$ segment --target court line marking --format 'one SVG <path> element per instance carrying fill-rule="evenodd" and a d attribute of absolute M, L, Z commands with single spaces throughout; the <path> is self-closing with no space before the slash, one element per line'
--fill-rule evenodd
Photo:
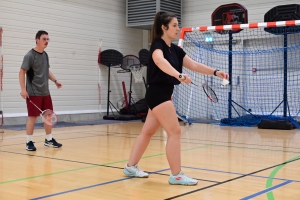
<path fill-rule="evenodd" d="M 291 151 L 283 150 L 278 150 L 266 149 L 250 147 L 242 147 L 229 145 L 211 144 L 195 142 L 180 142 L 183 144 L 195 144 L 199 145 L 200 144 L 205 145 L 209 145 L 219 147 L 226 147 L 242 149 L 260 150 L 265 151 L 279 152 L 290 153 L 300 154 L 300 152 Z M 150 139 L 153 140 L 163 141 L 165 140 L 160 140 L 161 137 L 160 136 L 154 136 Z M 115 137 L 119 137 L 132 138 L 136 138 L 136 136 L 129 137 L 127 136 L 119 136 L 116 134 L 111 136 Z M 183 139 L 189 139 L 190 141 L 190 138 L 180 138 Z M 273 147 L 273 146 L 263 146 L 266 147 Z M 220 142 L 218 141 L 210 141 L 213 142 Z M 158 140 L 155 138 L 158 137 Z M 287 148 L 291 148 L 289 147 L 284 147 Z M 278 147 L 279 146 L 275 146 L 274 147 Z M 234 144 L 236 144 L 237 143 L 232 143 Z M 194 139 L 193 141 L 195 141 Z M 201 139 L 200 141 L 202 141 Z M 233 142 L 229 142 L 231 143 Z"/>
<path fill-rule="evenodd" d="M 147 171 L 145 169 L 144 171 L 149 173 L 150 174 L 155 174 L 165 176 L 170 176 L 170 174 L 159 173 Z M 193 178 L 204 182 L 206 182 L 219 183 L 219 181 L 215 181 L 203 179 L 195 178 Z M 125 168 L 121 167 L 112 166 L 106 165 L 108 166 L 102 166 L 105 167 L 118 169 L 122 169 L 122 170 Z"/>
<path fill-rule="evenodd" d="M 13 153 L 11 154 L 25 155 L 37 157 L 42 158 L 46 158 L 51 159 L 64 161 L 73 162 L 84 164 L 90 164 L 94 166 L 91 166 L 82 168 L 78 168 L 70 170 L 67 170 L 59 172 L 52 173 L 44 175 L 40 175 L 26 178 L 24 178 L 13 180 L 8 181 L 0 182 L 0 186 L 2 184 L 13 182 L 21 181 L 30 179 L 34 178 L 38 178 L 42 177 L 47 176 L 58 174 L 71 172 L 75 171 L 88 169 L 91 168 L 100 166 L 104 166 L 112 164 L 116 164 L 122 162 L 126 162 L 129 160 L 125 160 L 114 162 L 103 164 L 96 164 L 70 160 L 54 158 L 49 157 L 26 154 L 14 152 L 4 151 L 5 150 L 0 150 L 0 152 Z M 199 148 L 203 148 L 212 146 L 232 148 L 241 148 L 251 150 L 260 150 L 269 151 L 273 151 L 275 150 L 264 149 L 253 148 L 241 147 L 227 146 L 223 145 L 219 145 L 207 144 L 209 145 L 198 147 L 196 147 L 189 150 L 193 150 Z M 141 157 L 144 158 L 153 157 L 158 156 L 165 155 L 165 153 L 161 153 L 163 154 L 159 154 Z M 277 152 L 282 152 L 284 151 L 276 150 L 274 151 Z M 291 153 L 299 153 L 297 152 L 288 152 Z M 186 150 L 181 150 L 184 151 Z"/>
<path fill-rule="evenodd" d="M 79 134 L 83 132 L 85 133 L 83 134 L 89 134 L 92 136 L 85 137 L 81 137 L 71 138 L 59 139 L 62 140 L 67 140 L 71 139 L 84 138 L 102 136 L 109 136 L 118 137 L 133 138 L 137 138 L 135 137 L 139 134 L 129 134 L 134 136 L 130 137 L 122 136 L 117 136 L 115 135 L 128 134 L 130 133 L 107 132 L 103 131 L 99 131 L 100 134 L 90 133 L 88 132 L 94 132 L 94 130 L 90 130 L 92 131 L 87 131 L 75 132 Z M 294 150 L 300 149 L 300 148 L 289 147 L 275 146 L 261 145 L 253 144 L 241 143 L 229 142 L 229 143 L 234 144 L 241 144 L 254 146 L 253 145 L 260 147 L 279 147 L 287 149 L 296 149 Z M 300 153 L 300 152 L 296 152 L 284 150 L 272 150 L 274 151 L 278 151 L 292 153 Z M 217 142 L 222 143 L 228 143 L 228 142 L 219 141 L 207 140 L 198 140 L 201 141 Z M 10 146 L 24 144 L 22 143 L 17 143 L 19 144 L 4 145 L 0 145 L 0 147 L 5 146 Z M 198 144 L 200 143 L 188 142 L 181 142 L 183 143 Z M 56 135 L 60 135 L 69 134 L 71 133 L 62 133 L 58 134 L 54 134 Z M 161 136 L 157 136 L 155 135 L 151 138 L 161 138 Z M 181 138 L 181 140 L 189 140 L 192 138 Z M 38 135 L 37 137 L 41 136 L 45 136 L 43 135 Z M 157 140 L 161 141 L 163 140 L 155 139 L 153 140 Z M 17 138 L 14 139 L 20 139 L 21 137 Z M 43 142 L 44 140 L 40 141 L 37 142 Z M 219 146 L 223 146 L 221 145 L 216 145 Z M 242 148 L 246 148 L 246 147 L 242 147 Z M 195 141 L 194 138 L 193 141 Z M 248 147 L 248 148 L 252 148 L 250 147 Z M 235 147 L 238 148 L 240 147 Z M 260 149 L 263 150 L 265 149 Z"/>
<path fill-rule="evenodd" d="M 178 195 L 165 199 L 166 200 L 176 199 L 177 198 L 191 194 L 196 192 L 210 188 L 221 185 L 225 183 L 226 183 L 239 179 L 252 175 L 257 173 L 271 169 L 281 165 L 284 164 L 293 162 L 297 160 L 300 160 L 300 158 L 290 161 L 287 161 L 283 163 L 279 164 L 269 167 L 253 172 L 237 177 L 231 179 L 215 184 L 194 190 Z"/>
<path fill-rule="evenodd" d="M 69 193 L 78 191 L 92 188 L 96 187 L 110 184 L 123 181 L 126 180 L 132 179 L 136 177 L 127 177 L 129 178 L 124 178 L 115 180 L 102 183 L 92 185 L 78 188 L 70 190 L 65 191 L 52 194 L 43 196 L 30 199 L 30 200 L 34 200 L 45 199 L 51 197 L 57 196 Z M 169 170 L 169 168 L 161 170 L 159 170 L 151 173 L 155 173 Z"/>
<path fill-rule="evenodd" d="M 55 136 L 61 135 L 76 134 L 94 134 L 96 133 L 94 132 L 98 130 L 90 130 L 69 131 L 70 132 L 65 131 L 57 130 L 58 131 L 52 134 Z M 16 136 L 7 137 L 2 141 L 7 141 L 19 139 L 26 139 L 26 134 L 23 133 L 22 135 L 20 134 L 19 134 Z M 41 133 L 37 133 L 33 136 L 36 138 L 41 137 L 45 137 L 45 133 L 43 132 Z M 108 132 L 103 131 L 99 131 L 99 133 L 101 132 L 106 133 Z M 11 134 L 13 133 L 8 133 Z M 15 132 L 17 132 L 16 130 Z M 54 131 L 54 128 L 53 129 Z"/>
<path fill-rule="evenodd" d="M 289 148 L 297 150 L 300 149 L 300 148 L 289 147 L 275 146 L 263 145 L 251 144 L 243 143 L 229 142 L 231 144 L 238 144 L 254 146 L 263 147 L 272 147 L 285 148 L 285 149 Z M 185 140 L 202 141 L 215 142 L 224 143 L 228 144 L 228 142 L 221 141 L 205 140 L 202 140 L 201 138 L 198 140 L 193 139 L 189 138 L 181 138 L 181 140 Z M 113 137 L 125 137 L 123 136 L 116 136 L 119 134 L 128 134 L 130 133 L 123 133 L 111 132 L 109 133 L 114 133 Z M 130 138 L 137 138 L 135 137 L 139 134 L 131 134 L 129 135 L 134 135 L 131 137 L 127 137 Z M 198 144 L 200 143 L 188 142 L 181 142 L 184 143 Z M 288 152 L 290 151 L 282 150 L 274 150 L 277 151 Z M 161 138 L 161 136 L 156 136 L 155 134 L 152 138 L 158 137 Z M 293 153 L 300 153 L 300 152 L 290 152 Z M 217 145 L 219 144 L 214 144 Z M 250 148 L 252 147 L 247 147 Z M 157 140 L 156 138 L 155 140 Z M 221 144 L 220 146 L 222 146 Z"/>
<path fill-rule="evenodd" d="M 75 134 L 75 133 L 78 134 L 86 134 L 95 135 L 95 133 L 94 132 L 98 130 L 80 130 L 82 131 L 78 131 L 62 132 L 55 133 L 52 135 L 56 136 L 60 135 Z M 25 139 L 26 142 L 26 138 L 25 136 L 27 135 L 22 135 L 24 136 L 12 137 L 6 138 L 1 141 L 6 141 L 20 139 Z M 36 138 L 41 137 L 45 138 L 43 137 L 45 137 L 45 133 L 39 133 L 33 136 Z M 99 131 L 100 134 L 102 134 L 102 132 L 107 135 L 107 132 L 105 131 Z"/>
<path fill-rule="evenodd" d="M 256 150 L 266 150 L 267 151 L 266 149 L 262 149 L 252 148 L 238 147 L 236 148 L 242 148 Z M 234 148 L 236 147 L 221 145 L 214 145 L 210 144 L 209 146 L 216 146 L 227 147 Z M 102 165 L 98 165 L 96 166 L 91 166 L 93 167 L 97 167 Z M 25 154 L 17 153 L 15 154 L 19 154 L 23 155 Z M 269 151 L 274 151 L 274 150 L 267 150 Z M 7 152 L 10 153 L 15 153 L 13 152 Z M 46 158 L 48 157 L 44 157 L 42 158 Z M 222 181 L 221 184 L 223 184 Z M 275 150 L 275 152 L 276 151 L 278 150 Z M 162 154 L 163 155 L 166 153 Z M 193 149 L 195 149 L 194 147 Z M 280 151 L 279 149 L 278 151 Z M 26 155 L 28 155 L 27 153 Z M 67 161 L 66 159 L 65 161 Z M 73 160 L 72 162 L 74 162 Z"/>
<path fill-rule="evenodd" d="M 83 133 L 85 134 L 89 134 L 89 136 L 78 137 L 66 138 L 62 138 L 58 140 L 70 140 L 75 139 L 86 138 L 104 136 L 109 136 L 109 135 L 103 133 L 102 135 L 102 133 L 98 134 L 88 133 Z M 21 143 L 14 144 L 4 145 L 0 145 L 0 147 L 12 146 L 17 145 L 24 145 L 25 143 L 23 142 Z M 44 139 L 45 135 L 39 135 L 44 137 L 43 138 L 43 139 L 39 141 L 40 140 L 36 140 L 36 142 L 40 142 L 43 143 L 44 141 Z M 57 135 L 63 135 L 61 134 L 54 134 Z M 113 134 L 111 135 L 110 136 L 115 135 Z M 23 139 L 26 137 L 22 137 Z M 68 134 L 70 134 L 69 132 Z M 38 137 L 37 135 L 36 137 Z M 20 139 L 19 137 L 18 139 Z"/>
<path fill-rule="evenodd" d="M 291 153 L 300 154 L 300 152 L 288 151 L 284 150 L 280 150 L 264 149 L 258 148 L 246 147 L 230 146 L 214 144 L 197 143 L 193 142 L 180 142 L 183 144 L 195 144 L 199 145 L 200 144 L 205 145 L 209 145 L 217 147 L 233 148 L 244 149 L 258 150 L 267 151 L 278 152 Z M 61 140 L 71 140 L 81 138 L 86 138 L 102 136 L 107 136 L 105 135 L 93 135 L 95 136 L 78 137 L 74 138 L 70 138 L 60 139 Z M 137 138 L 135 137 L 129 137 L 110 135 L 114 137 L 131 138 Z M 163 141 L 163 140 L 152 138 L 151 140 Z M 20 142 L 19 144 L 6 145 L 9 146 L 20 145 Z M 38 141 L 40 142 L 44 142 L 44 140 L 42 141 Z M 1 147 L 6 146 L 4 145 L 2 146 L 0 146 Z M 273 146 L 269 146 L 267 147 L 271 147 Z M 23 143 L 21 143 L 21 144 L 25 144 Z"/>
<path fill-rule="evenodd" d="M 191 169 L 200 170 L 213 172 L 222 173 L 228 174 L 239 175 L 244 175 L 246 174 L 234 172 L 230 172 L 219 170 L 214 170 L 203 168 L 198 168 L 186 166 L 182 166 L 183 168 L 187 168 Z M 285 179 L 283 178 L 277 178 L 265 176 L 250 175 L 250 177 L 261 178 L 266 179 L 270 179 L 270 178 L 274 180 L 290 181 L 288 180 L 290 180 L 294 182 L 299 182 L 300 184 L 300 180 Z"/>
<path fill-rule="evenodd" d="M 211 146 L 220 147 L 227 147 L 232 148 L 243 149 L 258 150 L 264 151 L 277 152 L 291 153 L 300 154 L 300 152 L 286 151 L 280 150 L 264 149 L 258 148 L 246 147 L 242 147 L 227 145 L 229 146 L 223 145 L 217 145 L 211 144 Z"/>
<path fill-rule="evenodd" d="M 272 187 L 266 189 L 251 195 L 243 198 L 240 200 L 249 200 L 256 197 L 266 193 L 274 190 L 284 186 L 293 182 L 294 181 L 288 180 L 290 181 L 287 181 Z"/>
<path fill-rule="evenodd" d="M 81 168 L 77 168 L 69 170 L 65 170 L 63 171 L 46 174 L 24 178 L 6 181 L 0 182 L 0 185 L 3 184 L 27 180 L 37 178 L 54 175 L 59 174 L 72 172 L 82 170 L 99 167 L 102 166 L 106 166 L 114 164 L 123 163 L 128 162 L 128 160 L 121 160 L 113 162 L 111 162 L 103 164 L 98 164 L 83 162 L 70 160 L 55 158 L 48 157 L 35 155 L 19 153 L 6 151 L 0 150 L 0 152 L 2 152 L 20 155 L 32 156 L 34 157 L 50 159 L 55 160 L 71 162 L 82 164 L 86 164 L 91 165 L 93 166 L 89 166 Z M 202 148 L 206 148 L 210 146 L 208 145 L 204 146 L 200 146 L 192 148 L 180 150 L 183 151 L 189 151 Z M 149 158 L 161 156 L 167 154 L 165 153 L 161 153 L 159 154 L 155 154 L 147 156 L 143 156 L 142 159 L 147 158 Z"/>
<path fill-rule="evenodd" d="M 286 164 L 287 163 L 283 163 L 283 164 L 277 167 L 270 173 L 269 178 L 267 181 L 266 186 L 266 188 L 272 187 L 273 181 L 273 179 L 276 175 Z M 267 196 L 268 200 L 275 200 L 274 196 L 272 191 L 271 190 L 268 194 L 267 192 Z M 300 156 L 299 156 L 292 158 L 287 161 L 287 162 L 290 161 L 299 160 L 300 158 Z"/>

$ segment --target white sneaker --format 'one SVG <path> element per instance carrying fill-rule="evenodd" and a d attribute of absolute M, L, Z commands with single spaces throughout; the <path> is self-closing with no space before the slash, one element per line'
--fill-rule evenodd
<path fill-rule="evenodd" d="M 173 185 L 196 185 L 198 182 L 198 180 L 191 178 L 186 175 L 181 171 L 180 172 L 178 175 L 174 176 L 171 174 L 169 179 L 169 183 Z"/>
<path fill-rule="evenodd" d="M 123 173 L 128 176 L 135 177 L 144 178 L 148 178 L 149 174 L 147 173 L 146 173 L 140 169 L 137 165 L 131 166 L 130 167 L 126 164 L 124 168 Z"/>

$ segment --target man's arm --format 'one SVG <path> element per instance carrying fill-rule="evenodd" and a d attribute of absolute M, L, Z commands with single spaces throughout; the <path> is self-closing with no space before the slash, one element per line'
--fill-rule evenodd
<path fill-rule="evenodd" d="M 57 80 L 53 73 L 49 70 L 49 79 L 54 82 Z"/>
<path fill-rule="evenodd" d="M 61 88 L 62 86 L 61 82 L 57 80 L 53 73 L 49 70 L 49 79 L 54 82 L 57 87 L 57 88 Z"/>
<path fill-rule="evenodd" d="M 26 90 L 26 86 L 25 81 L 26 80 L 25 75 L 27 72 L 32 66 L 34 61 L 31 52 L 29 52 L 24 56 L 23 60 L 19 74 L 19 82 L 21 89 L 21 93 L 22 98 L 27 99 L 25 98 L 29 97 L 29 96 Z"/>
<path fill-rule="evenodd" d="M 20 93 L 22 97 L 22 98 L 26 99 L 28 96 L 28 94 L 26 90 L 25 81 L 25 75 L 27 71 L 27 70 L 21 68 L 19 74 L 19 82 L 21 89 L 21 93 Z"/>

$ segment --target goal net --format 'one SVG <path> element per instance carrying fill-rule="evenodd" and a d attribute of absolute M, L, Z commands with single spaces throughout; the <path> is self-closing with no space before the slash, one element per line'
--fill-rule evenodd
<path fill-rule="evenodd" d="M 214 76 L 210 76 L 197 73 L 184 68 L 183 73 L 189 74 L 195 84 L 200 85 L 204 82 L 208 83 L 215 91 L 219 99 L 219 103 L 213 103 L 208 100 L 204 92 L 191 84 L 181 84 L 175 87 L 173 95 L 173 101 L 179 116 L 189 122 L 220 122 L 221 125 L 242 126 L 252 126 L 256 125 L 263 119 L 269 118 L 284 119 L 288 119 L 296 124 L 300 111 L 300 20 L 288 21 L 265 23 L 245 24 L 205 27 L 183 28 L 181 34 L 179 44 L 192 59 L 198 62 L 203 63 L 213 68 L 227 72 L 230 76 L 230 84 L 225 87 L 221 87 L 222 80 Z"/>

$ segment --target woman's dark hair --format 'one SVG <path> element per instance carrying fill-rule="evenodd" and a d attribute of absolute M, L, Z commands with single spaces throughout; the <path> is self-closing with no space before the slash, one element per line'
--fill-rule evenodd
<path fill-rule="evenodd" d="M 163 24 L 168 30 L 169 26 L 168 25 L 173 18 L 177 18 L 175 14 L 168 12 L 159 11 L 155 16 L 154 21 L 152 28 L 151 35 L 151 43 L 153 43 L 156 39 L 161 38 L 162 34 L 163 36 L 163 31 L 161 27 Z"/>

